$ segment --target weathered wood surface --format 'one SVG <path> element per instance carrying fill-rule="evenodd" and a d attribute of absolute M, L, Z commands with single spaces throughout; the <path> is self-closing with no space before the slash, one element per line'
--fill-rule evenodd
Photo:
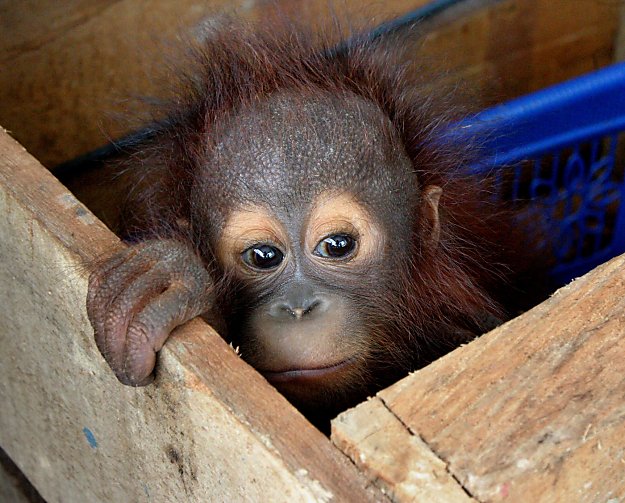
<path fill-rule="evenodd" d="M 619 21 L 619 25 L 616 42 L 615 55 L 615 61 L 625 61 L 625 3 L 621 5 L 618 19 Z"/>
<path fill-rule="evenodd" d="M 0 444 L 48 502 L 175 501 L 379 501 L 385 499 L 323 435 L 315 429 L 203 322 L 196 320 L 181 328 L 162 352 L 156 385 L 136 389 L 119 385 L 97 351 L 85 312 L 86 278 L 82 264 L 121 246 L 117 239 L 16 142 L 0 130 L 0 362 Z"/>
<path fill-rule="evenodd" d="M 374 480 L 394 476 L 394 465 L 385 461 L 385 456 L 403 447 L 394 442 L 373 450 L 352 426 L 368 416 L 371 422 L 386 421 L 389 413 L 404 426 L 406 434 L 421 440 L 472 497 L 480 501 L 539 502 L 620 502 L 625 497 L 625 257 L 620 256 L 560 290 L 544 303 L 379 393 L 377 397 L 340 416 L 333 424 L 333 437 L 355 461 L 364 456 L 363 468 Z M 409 477 L 420 468 L 417 460 L 404 467 L 400 477 L 392 481 L 390 490 L 409 482 Z M 381 419 L 372 419 L 373 407 L 382 410 Z M 413 501 L 398 496 L 396 501 Z"/>
<path fill-rule="evenodd" d="M 443 83 L 462 83 L 472 90 L 476 101 L 482 106 L 523 95 L 603 67 L 614 61 L 621 3 L 598 0 L 503 0 L 471 12 L 467 15 L 427 33 L 421 46 L 416 49 L 419 58 L 424 58 L 434 70 L 434 76 L 442 70 L 448 76 L 439 80 Z"/>
<path fill-rule="evenodd" d="M 364 3 L 359 0 L 275 0 L 203 0 L 64 0 L 60 1 L 30 0 L 19 2 L 0 2 L 0 64 L 5 71 L 0 72 L 0 122 L 45 165 L 51 166 L 102 145 L 137 125 L 121 119 L 146 108 L 136 97 L 163 95 L 159 85 L 166 76 L 165 68 L 180 51 L 176 33 L 197 34 L 197 23 L 226 11 L 263 23 L 274 15 L 273 4 L 303 23 L 323 27 L 340 18 L 348 25 L 355 21 L 368 21 L 373 25 L 421 6 L 429 0 L 393 0 Z M 413 55 L 435 69 L 432 79 L 442 71 L 448 73 L 450 83 L 464 82 L 472 89 L 478 102 L 486 97 L 501 100 L 541 88 L 605 65 L 613 60 L 618 14 L 622 2 L 607 0 L 470 0 L 465 10 L 455 10 L 451 19 L 432 30 L 424 26 L 427 35 Z"/>
<path fill-rule="evenodd" d="M 417 436 L 410 433 L 394 414 L 387 409 L 382 401 L 376 397 L 366 402 L 366 406 L 358 407 L 358 412 L 340 415 L 333 423 L 332 440 L 394 501 L 416 501 L 446 503 L 460 503 L 473 501 L 447 471 L 445 463 L 433 453 L 427 445 Z"/>
<path fill-rule="evenodd" d="M 19 2 L 0 2 L 0 65 L 5 71 L 0 72 L 0 122 L 43 163 L 49 167 L 107 143 L 110 136 L 116 137 L 136 126 L 127 119 L 148 108 L 138 97 L 163 97 L 163 80 L 168 80 L 167 68 L 176 64 L 182 51 L 177 35 L 183 33 L 188 37 L 199 36 L 198 24 L 205 20 L 213 22 L 226 13 L 261 22 L 275 14 L 275 7 L 293 15 L 295 19 L 312 23 L 327 24 L 331 10 L 326 0 L 278 0 L 274 2 L 262 0 L 91 0 L 31 0 Z M 371 13 L 392 16 L 423 4 L 428 0 L 392 0 L 371 5 Z M 357 13 L 362 11 L 362 2 L 358 0 L 340 0 L 333 11 L 340 17 L 345 10 Z"/>

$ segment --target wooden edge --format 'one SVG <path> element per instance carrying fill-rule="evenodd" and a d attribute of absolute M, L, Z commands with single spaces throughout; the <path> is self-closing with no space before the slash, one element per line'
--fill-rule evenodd
<path fill-rule="evenodd" d="M 404 429 L 404 434 L 420 438 L 471 496 L 480 501 L 618 501 L 625 493 L 625 448 L 622 442 L 625 432 L 625 257 L 621 255 L 555 293 L 550 299 L 524 314 L 380 392 L 377 398 Z M 346 413 L 333 423 L 333 441 L 357 462 L 358 456 L 366 456 L 369 476 L 374 480 L 393 477 L 394 471 L 383 463 L 397 446 L 391 442 L 372 449 L 368 438 L 363 438 L 357 428 L 345 428 L 345 424 L 360 424 L 379 410 L 378 402 L 371 400 Z M 409 458 L 408 464 L 392 486 L 407 483 L 407 475 L 417 464 Z M 413 501 L 401 496 L 397 501 Z"/>
<path fill-rule="evenodd" d="M 0 501 L 9 503 L 45 503 L 41 497 L 2 449 L 0 449 Z"/>
<path fill-rule="evenodd" d="M 2 323 L 8 329 L 0 333 L 4 357 L 0 356 L 0 400 L 7 405 L 0 416 L 0 443 L 47 500 L 77 497 L 110 498 L 120 497 L 150 501 L 184 490 L 189 501 L 205 500 L 212 489 L 220 497 L 263 495 L 285 501 L 302 498 L 313 501 L 344 500 L 380 501 L 385 499 L 336 448 L 199 318 L 180 328 L 162 352 L 157 383 L 142 389 L 124 387 L 115 380 L 95 348 L 84 307 L 87 280 L 83 265 L 110 253 L 122 244 L 84 207 L 8 134 L 0 131 L 0 188 L 7 225 L 0 225 L 2 262 L 9 265 L 0 285 Z M 135 487 L 147 468 L 134 462 L 138 452 L 143 461 L 158 460 L 149 466 L 154 475 L 140 490 Z M 72 455 L 62 454 L 68 441 L 73 442 Z M 79 438 L 59 440 L 72 430 Z M 77 480 L 76 471 L 89 480 L 89 484 Z M 177 480 L 166 478 L 173 467 Z M 45 428 L 50 434 L 32 433 Z M 81 421 L 92 421 L 81 430 Z M 43 353 L 36 353 L 45 341 Z"/>

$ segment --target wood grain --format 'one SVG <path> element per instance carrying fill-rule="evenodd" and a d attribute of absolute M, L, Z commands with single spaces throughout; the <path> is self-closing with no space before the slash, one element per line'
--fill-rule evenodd
<path fill-rule="evenodd" d="M 418 58 L 428 62 L 436 81 L 466 86 L 482 107 L 535 91 L 605 66 L 614 61 L 618 24 L 619 2 L 552 0 L 503 0 L 483 8 L 425 34 L 424 40 L 415 50 Z"/>
<path fill-rule="evenodd" d="M 119 384 L 97 351 L 85 310 L 86 280 L 84 265 L 121 246 L 118 240 L 15 141 L 0 131 L 0 335 L 0 444 L 47 501 L 326 501 L 381 501 L 385 499 L 334 446 L 248 365 L 206 324 L 197 319 L 179 329 L 161 353 L 156 385 L 135 389 Z"/>
<path fill-rule="evenodd" d="M 445 463 L 435 455 L 419 437 L 409 432 L 393 413 L 387 409 L 379 398 L 374 398 L 357 408 L 358 413 L 352 411 L 340 415 L 332 424 L 332 441 L 352 459 L 355 464 L 376 483 L 391 500 L 399 502 L 418 501 L 444 503 L 460 503 L 474 501 L 464 491 L 461 485 L 449 474 Z"/>

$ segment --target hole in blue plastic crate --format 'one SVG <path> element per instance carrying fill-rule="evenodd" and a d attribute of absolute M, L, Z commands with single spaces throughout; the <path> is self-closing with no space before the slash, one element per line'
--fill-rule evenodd
<path fill-rule="evenodd" d="M 525 207 L 532 218 L 540 218 L 546 228 L 549 243 L 543 243 L 554 254 L 557 264 L 553 273 L 557 276 L 574 275 L 583 268 L 587 269 L 602 261 L 601 257 L 613 254 L 611 250 L 614 240 L 625 231 L 616 227 L 624 196 L 625 178 L 625 132 L 587 141 L 552 152 L 548 152 L 534 160 L 524 160 L 494 173 L 497 179 L 495 191 L 500 198 Z"/>

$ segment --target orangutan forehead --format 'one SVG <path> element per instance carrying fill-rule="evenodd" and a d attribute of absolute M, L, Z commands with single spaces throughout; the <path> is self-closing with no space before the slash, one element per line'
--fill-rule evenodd
<path fill-rule="evenodd" d="M 310 92 L 304 95 L 290 92 L 281 92 L 273 95 L 240 111 L 227 122 L 224 131 L 224 140 L 241 131 L 257 132 L 261 128 L 264 136 L 287 143 L 292 140 L 291 129 L 295 129 L 309 141 L 334 139 L 341 141 L 347 136 L 361 134 L 364 128 L 370 136 L 366 139 L 370 142 L 389 140 L 388 135 L 392 128 L 389 120 L 377 105 L 354 94 L 333 94 L 321 92 Z M 340 132 L 342 137 L 336 138 L 336 132 Z"/>
<path fill-rule="evenodd" d="M 321 192 L 333 187 L 340 187 L 357 192 L 359 183 L 368 188 L 383 184 L 382 190 L 393 190 L 406 185 L 411 172 L 410 163 L 389 120 L 376 105 L 354 95 L 331 95 L 295 96 L 285 93 L 276 95 L 240 113 L 229 120 L 217 134 L 218 139 L 212 150 L 212 162 L 222 168 L 210 171 L 228 179 L 216 185 L 227 188 L 238 197 L 252 195 L 256 198 L 267 193 L 289 205 L 291 197 L 297 196 L 297 201 L 314 198 Z"/>

